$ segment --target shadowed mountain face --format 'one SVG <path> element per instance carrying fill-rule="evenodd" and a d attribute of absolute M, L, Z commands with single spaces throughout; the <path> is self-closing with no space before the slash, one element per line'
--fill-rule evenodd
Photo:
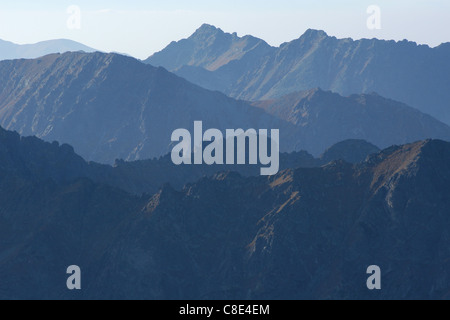
<path fill-rule="evenodd" d="M 69 40 L 62 39 L 60 40 L 55 40 L 45 41 L 34 44 L 21 45 L 15 44 L 11 42 L 0 40 L 0 60 L 27 59 L 32 59 L 41 57 L 50 54 L 56 53 L 75 52 L 79 51 L 90 52 L 94 52 L 95 50 L 77 42 Z"/>
<path fill-rule="evenodd" d="M 193 35 L 189 39 L 185 39 L 178 42 L 173 42 L 165 49 L 161 52 L 156 53 L 144 62 L 157 66 L 162 66 L 170 70 L 177 70 L 185 66 L 201 67 L 209 71 L 215 71 L 226 65 L 232 61 L 239 60 L 245 56 L 248 52 L 255 51 L 271 52 L 275 50 L 262 40 L 249 36 L 241 38 L 234 34 L 225 33 L 221 30 L 209 25 L 205 24 Z"/>
<path fill-rule="evenodd" d="M 448 214 L 450 185 L 450 143 L 432 140 L 388 149 L 368 157 L 365 162 L 353 165 L 338 160 L 322 167 L 287 170 L 273 177 L 243 177 L 235 173 L 222 173 L 210 178 L 205 178 L 178 191 L 167 185 L 152 196 L 136 197 L 116 188 L 94 182 L 90 179 L 67 176 L 64 164 L 76 168 L 84 165 L 68 146 L 44 143 L 34 138 L 20 138 L 16 134 L 0 130 L 0 274 L 0 299 L 79 299 L 83 298 L 108 299 L 321 299 L 337 298 L 410 299 L 449 298 L 450 219 Z M 74 264 L 82 268 L 82 292 L 71 292 L 65 289 L 67 267 Z M 383 291 L 372 292 L 366 289 L 366 268 L 373 264 L 381 266 Z"/>
<path fill-rule="evenodd" d="M 163 69 L 143 64 L 134 59 L 114 54 L 95 53 L 91 54 L 74 53 L 59 55 L 52 55 L 34 60 L 24 60 L 6 61 L 0 63 L 0 123 L 4 128 L 17 131 L 22 135 L 35 135 L 48 141 L 59 141 L 72 145 L 86 159 L 104 163 L 113 163 L 115 159 L 147 159 L 164 155 L 171 151 L 171 136 L 173 131 L 180 128 L 185 128 L 193 132 L 193 122 L 202 119 L 205 129 L 214 128 L 222 130 L 236 128 L 276 129 L 283 128 L 281 134 L 283 142 L 282 149 L 288 151 L 295 150 L 294 127 L 245 103 L 231 99 L 220 93 L 208 91 L 190 83 Z"/>
<path fill-rule="evenodd" d="M 0 123 L 5 129 L 14 130 L 25 136 L 34 135 L 47 141 L 58 141 L 72 145 L 79 154 L 89 161 L 112 164 L 116 159 L 141 160 L 167 155 L 172 149 L 171 136 L 174 129 L 185 128 L 193 133 L 193 121 L 203 120 L 204 129 L 217 128 L 223 132 L 227 129 L 280 129 L 280 147 L 283 152 L 305 150 L 317 156 L 333 144 L 348 139 L 365 139 L 383 148 L 396 144 L 408 143 L 429 138 L 450 140 L 450 128 L 435 120 L 402 104 L 373 95 L 354 96 L 347 98 L 319 90 L 290 95 L 279 100 L 259 102 L 254 105 L 227 97 L 223 94 L 203 89 L 161 68 L 155 68 L 131 58 L 114 54 L 92 53 L 69 53 L 61 55 L 56 54 L 33 60 L 0 61 Z"/>
<path fill-rule="evenodd" d="M 150 57 L 146 62 L 158 66 L 162 66 L 195 83 L 209 89 L 221 91 L 235 98 L 250 100 L 261 100 L 277 98 L 293 92 L 307 90 L 318 87 L 345 95 L 376 92 L 383 96 L 405 103 L 450 124 L 450 109 L 448 103 L 450 99 L 450 62 L 450 46 L 446 44 L 433 48 L 406 41 L 400 42 L 391 41 L 338 39 L 329 36 L 323 31 L 309 30 L 299 39 L 284 44 L 277 48 L 271 47 L 261 40 L 248 36 L 241 38 L 205 24 L 189 38 L 169 45 L 166 49 Z"/>
<path fill-rule="evenodd" d="M 149 253 L 141 258 L 145 260 L 157 255 L 170 267 L 169 271 L 176 275 L 179 270 L 175 262 L 179 256 L 193 262 L 182 269 L 190 275 L 168 277 L 165 268 L 158 272 L 144 271 L 149 277 L 163 279 L 166 286 L 164 293 L 168 298 L 184 279 L 186 291 L 196 298 L 304 299 L 311 298 L 443 298 L 448 294 L 448 258 L 449 215 L 450 167 L 446 157 L 450 156 L 449 144 L 437 141 L 416 144 L 389 150 L 373 157 L 361 167 L 338 162 L 322 168 L 288 171 L 270 179 L 256 178 L 245 179 L 232 174 L 220 176 L 189 186 L 180 194 L 167 187 L 153 198 L 133 231 L 144 239 L 135 250 Z M 378 264 L 383 269 L 383 291 L 375 293 L 369 292 L 365 286 L 367 277 L 365 273 L 368 265 Z M 110 261 L 121 261 L 118 254 L 111 254 Z M 160 252 L 160 242 L 167 244 L 167 250 Z M 119 253 L 131 246 L 124 244 Z M 105 279 L 117 273 L 105 274 Z M 184 297 L 182 291 L 174 297 Z"/>

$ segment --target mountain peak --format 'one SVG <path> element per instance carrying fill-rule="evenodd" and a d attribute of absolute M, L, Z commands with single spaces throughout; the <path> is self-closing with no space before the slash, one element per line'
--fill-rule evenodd
<path fill-rule="evenodd" d="M 199 27 L 191 37 L 196 37 L 206 35 L 214 35 L 220 33 L 224 33 L 221 29 L 209 24 L 203 24 L 200 28 Z"/>
<path fill-rule="evenodd" d="M 197 31 L 199 30 L 206 31 L 206 30 L 213 31 L 219 30 L 220 29 L 215 26 L 210 24 L 204 23 Z"/>
<path fill-rule="evenodd" d="M 321 30 L 312 29 L 308 29 L 301 37 L 302 38 L 323 38 L 327 38 L 328 36 L 328 35 L 325 31 Z"/>

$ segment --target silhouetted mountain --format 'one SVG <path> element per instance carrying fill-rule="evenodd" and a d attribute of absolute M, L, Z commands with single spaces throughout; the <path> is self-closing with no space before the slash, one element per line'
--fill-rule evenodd
<path fill-rule="evenodd" d="M 55 53 L 76 52 L 81 51 L 88 52 L 92 52 L 96 51 L 96 50 L 74 41 L 63 39 L 58 40 L 53 40 L 45 41 L 34 44 L 19 45 L 11 42 L 0 40 L 0 60 L 27 59 L 32 59 L 41 57 L 50 54 Z"/>
<path fill-rule="evenodd" d="M 431 138 L 450 141 L 450 127 L 435 119 L 403 104 L 380 96 L 376 94 L 353 95 L 349 97 L 343 97 L 337 94 L 319 89 L 290 94 L 277 100 L 254 102 L 253 105 L 262 108 L 267 112 L 296 126 L 301 133 L 302 141 L 302 148 L 314 154 L 319 154 L 329 146 L 348 139 L 362 139 L 368 141 L 382 148 L 388 147 L 394 144 L 403 144 Z"/>
<path fill-rule="evenodd" d="M 244 176 L 260 176 L 260 167 L 251 165 L 206 165 L 180 166 L 174 165 L 169 154 L 157 159 L 129 162 L 118 160 L 114 166 L 104 165 L 86 161 L 75 153 L 73 148 L 66 144 L 60 146 L 58 142 L 48 143 L 34 137 L 20 137 L 17 133 L 4 130 L 0 127 L 0 169 L 11 172 L 24 179 L 41 180 L 45 181 L 50 180 L 56 183 L 70 183 L 80 179 L 90 179 L 96 183 L 117 188 L 136 195 L 156 193 L 164 185 L 169 183 L 179 191 L 188 183 L 192 183 L 204 177 L 211 177 L 220 172 L 229 171 L 235 171 Z M 346 141 L 329 149 L 334 151 L 327 156 L 317 159 L 305 151 L 290 153 L 281 153 L 280 158 L 280 169 L 307 167 L 319 167 L 332 161 L 342 159 L 348 160 L 353 163 L 361 162 L 374 151 L 369 148 L 363 148 L 370 143 L 361 141 L 357 144 L 364 147 L 357 149 L 348 147 Z"/>
<path fill-rule="evenodd" d="M 261 100 L 277 98 L 290 93 L 318 87 L 345 95 L 376 92 L 385 97 L 397 100 L 405 103 L 450 124 L 450 109 L 448 103 L 450 99 L 450 61 L 450 46 L 446 44 L 433 48 L 406 41 L 398 42 L 373 39 L 369 40 L 336 39 L 319 30 L 309 30 L 298 39 L 275 48 L 261 40 L 248 36 L 240 38 L 235 34 L 228 34 L 212 26 L 204 25 L 189 38 L 171 44 L 164 50 L 151 56 L 146 62 L 158 66 L 162 66 L 195 83 L 211 90 L 219 90 L 234 98 L 250 100 Z"/>
<path fill-rule="evenodd" d="M 72 145 L 84 159 L 111 164 L 117 159 L 134 160 L 149 159 L 165 155 L 172 150 L 171 134 L 176 129 L 185 128 L 192 132 L 194 121 L 203 120 L 204 129 L 215 128 L 223 131 L 227 129 L 280 129 L 280 147 L 283 152 L 305 150 L 317 156 L 333 144 L 348 139 L 364 139 L 382 148 L 429 138 L 450 139 L 450 129 L 437 121 L 401 104 L 371 95 L 345 98 L 318 90 L 284 97 L 280 100 L 255 103 L 258 109 L 244 101 L 237 101 L 218 92 L 212 92 L 194 85 L 162 68 L 155 68 L 131 58 L 114 54 L 92 53 L 68 53 L 61 55 L 56 54 L 33 60 L 0 61 L 0 123 L 4 128 L 17 131 L 24 136 L 35 135 L 47 141 L 58 141 Z"/>
<path fill-rule="evenodd" d="M 327 163 L 331 162 L 335 160 L 343 160 L 349 163 L 359 163 L 365 161 L 368 155 L 379 153 L 381 150 L 376 146 L 363 140 L 347 140 L 334 145 L 326 150 L 324 154 L 319 158 L 323 161 Z"/>
<path fill-rule="evenodd" d="M 450 292 L 449 274 L 450 220 L 448 215 L 450 183 L 450 143 L 430 140 L 400 147 L 393 147 L 371 156 L 364 163 L 353 165 L 341 161 L 333 162 L 324 167 L 287 170 L 273 177 L 243 177 L 235 173 L 221 173 L 212 178 L 205 178 L 178 191 L 167 185 L 151 197 L 134 197 L 116 188 L 101 185 L 84 178 L 74 180 L 59 169 L 67 162 L 77 167 L 80 162 L 70 147 L 44 143 L 34 138 L 20 138 L 15 134 L 0 130 L 0 279 L 0 298 L 5 299 L 245 299 L 321 299 L 338 298 L 411 299 L 446 298 Z M 72 292 L 65 288 L 67 267 L 76 264 L 82 268 L 82 291 Z M 372 292 L 366 289 L 367 267 L 374 264 L 382 267 L 382 291 Z"/>

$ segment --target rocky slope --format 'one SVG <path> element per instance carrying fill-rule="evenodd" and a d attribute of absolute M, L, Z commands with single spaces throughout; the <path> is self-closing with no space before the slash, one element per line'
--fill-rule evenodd
<path fill-rule="evenodd" d="M 107 254 L 107 261 L 129 266 L 134 273 L 144 276 L 132 280 L 123 296 L 208 299 L 323 299 L 338 298 L 409 299 L 446 298 L 449 292 L 448 271 L 448 243 L 450 227 L 448 193 L 450 189 L 449 144 L 439 141 L 427 141 L 383 151 L 359 167 L 337 162 L 321 168 L 286 171 L 273 178 L 243 178 L 235 174 L 226 174 L 203 180 L 178 193 L 168 186 L 153 197 L 140 217 L 129 226 L 139 241 L 123 240 L 119 248 Z M 373 293 L 366 288 L 366 268 L 374 264 L 379 265 L 383 273 L 383 291 Z M 93 286 L 105 296 L 114 292 L 114 285 L 104 287 L 106 279 L 117 278 L 130 281 L 125 274 L 114 268 L 110 268 Z"/>
<path fill-rule="evenodd" d="M 363 140 L 346 140 L 330 147 L 322 154 L 320 158 L 324 163 L 328 163 L 337 160 L 343 160 L 349 163 L 356 164 L 365 161 L 369 155 L 375 154 L 380 152 L 381 150 L 376 146 Z M 290 168 L 296 168 L 295 166 Z"/>

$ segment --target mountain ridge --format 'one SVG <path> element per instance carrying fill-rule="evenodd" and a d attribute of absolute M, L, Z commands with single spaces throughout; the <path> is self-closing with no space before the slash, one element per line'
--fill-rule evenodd
<path fill-rule="evenodd" d="M 244 176 L 258 176 L 260 172 L 258 166 L 246 165 L 223 165 L 177 166 L 172 163 L 170 154 L 156 159 L 130 162 L 119 160 L 113 166 L 100 164 L 93 162 L 88 162 L 74 152 L 74 148 L 66 144 L 53 143 L 45 142 L 35 137 L 22 137 L 16 132 L 7 131 L 0 127 L 0 170 L 19 173 L 21 178 L 31 178 L 41 180 L 51 180 L 58 184 L 71 183 L 81 179 L 88 179 L 98 184 L 105 185 L 122 190 L 133 195 L 152 194 L 157 192 L 161 186 L 168 183 L 178 190 L 182 189 L 186 184 L 194 182 L 204 177 L 210 177 L 224 171 L 235 171 Z M 318 167 L 334 160 L 342 159 L 354 163 L 363 162 L 371 153 L 377 153 L 381 150 L 366 141 L 345 141 L 329 148 L 334 152 L 329 151 L 320 158 L 316 158 L 304 151 L 287 154 L 283 152 L 280 156 L 280 170 L 302 167 Z M 346 145 L 358 148 L 357 152 Z"/>
<path fill-rule="evenodd" d="M 341 141 L 351 139 L 361 139 L 369 141 L 382 148 L 386 148 L 393 144 L 404 144 L 430 138 L 434 138 L 449 141 L 448 126 L 440 121 L 436 121 L 430 116 L 399 102 L 385 98 L 375 93 L 355 95 L 355 94 L 345 97 L 333 92 L 318 88 L 305 91 L 292 93 L 277 99 L 253 102 L 253 106 L 261 108 L 270 114 L 301 128 L 304 149 L 318 155 L 325 149 L 324 145 L 332 145 Z M 390 122 L 390 133 L 385 135 L 386 126 Z M 323 144 L 317 149 L 317 140 L 320 140 Z M 407 139 L 404 135 L 405 131 L 411 133 Z M 411 130 L 412 126 L 418 130 Z M 308 144 L 312 141 L 315 145 Z M 420 131 L 420 135 L 415 135 Z"/>
<path fill-rule="evenodd" d="M 234 172 L 226 172 L 188 184 L 179 191 L 167 184 L 153 195 L 132 196 L 122 191 L 84 179 L 56 183 L 43 177 L 34 177 L 25 172 L 6 170 L 0 166 L 0 222 L 0 276 L 4 279 L 0 293 L 2 299 L 180 299 L 345 299 L 443 299 L 448 294 L 450 221 L 448 214 L 450 182 L 450 143 L 437 140 L 428 140 L 407 145 L 391 147 L 369 157 L 365 162 L 353 165 L 342 161 L 334 161 L 322 167 L 287 169 L 272 177 L 244 177 Z M 82 268 L 84 286 L 81 292 L 66 291 L 66 267 L 75 263 Z M 377 292 L 366 290 L 367 265 L 381 266 L 384 290 Z M 23 159 L 29 167 L 37 156 L 36 150 Z M 36 140 L 25 139 L 26 144 Z"/>
<path fill-rule="evenodd" d="M 242 54 L 231 59 L 221 61 L 220 56 L 229 56 L 239 39 L 228 45 L 217 46 L 214 41 L 202 46 L 190 38 L 174 43 L 168 48 L 148 58 L 145 62 L 165 67 L 192 82 L 212 90 L 219 90 L 234 98 L 254 101 L 276 98 L 297 91 L 302 91 L 317 87 L 333 91 L 345 96 L 353 94 L 376 92 L 385 97 L 400 101 L 442 120 L 450 125 L 450 111 L 447 102 L 450 98 L 447 89 L 450 85 L 450 80 L 447 75 L 450 71 L 448 60 L 450 53 L 450 46 L 445 44 L 432 48 L 427 45 L 419 45 L 415 42 L 371 39 L 354 40 L 350 38 L 340 39 L 329 36 L 323 31 L 310 29 L 297 39 L 277 47 L 254 48 L 250 50 L 244 50 Z M 182 53 L 187 59 L 173 65 L 173 56 Z M 207 63 L 197 57 L 208 56 L 213 60 Z M 210 68 L 216 61 L 222 66 L 218 69 Z M 221 54 L 211 55 L 215 50 Z M 210 31 L 213 38 L 214 32 Z"/>

